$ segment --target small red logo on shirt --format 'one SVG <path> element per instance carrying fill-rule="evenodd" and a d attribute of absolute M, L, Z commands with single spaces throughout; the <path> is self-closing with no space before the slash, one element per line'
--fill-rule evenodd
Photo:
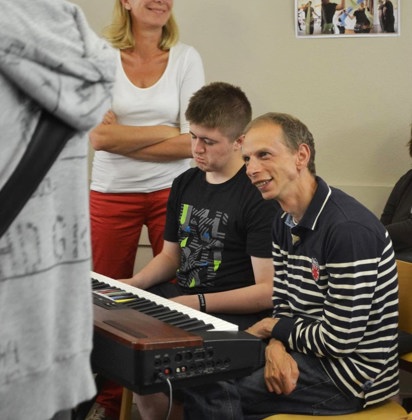
<path fill-rule="evenodd" d="M 320 270 L 319 264 L 316 258 L 312 258 L 312 270 L 311 268 L 312 275 L 314 280 L 317 281 L 319 280 Z"/>

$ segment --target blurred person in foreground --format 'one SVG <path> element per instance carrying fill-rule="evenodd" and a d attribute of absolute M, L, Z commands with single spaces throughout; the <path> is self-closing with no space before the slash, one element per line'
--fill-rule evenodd
<path fill-rule="evenodd" d="M 74 133 L 36 190 L 20 213 L 0 239 L 0 311 L 1 327 L 0 350 L 0 419 L 5 420 L 61 420 L 70 419 L 72 409 L 95 394 L 95 384 L 90 365 L 93 325 L 90 273 L 91 261 L 89 226 L 87 159 L 88 146 L 87 131 L 98 123 L 110 105 L 110 97 L 114 76 L 114 58 L 111 48 L 91 31 L 80 9 L 73 4 L 60 0 L 12 1 L 0 0 L 0 86 L 1 120 L 0 189 L 4 185 L 16 167 L 30 140 L 43 109 L 54 115 L 73 128 Z M 48 141 L 57 141 L 51 136 Z"/>

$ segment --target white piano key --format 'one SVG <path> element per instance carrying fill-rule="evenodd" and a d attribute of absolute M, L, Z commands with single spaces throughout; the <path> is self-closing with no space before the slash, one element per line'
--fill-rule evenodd
<path fill-rule="evenodd" d="M 157 304 L 165 306 L 172 310 L 176 310 L 185 314 L 193 318 L 196 318 L 203 321 L 207 324 L 212 324 L 214 328 L 211 330 L 220 331 L 237 331 L 238 327 L 236 324 L 230 323 L 221 319 L 186 306 L 162 297 L 119 281 L 92 271 L 91 274 L 91 278 L 108 284 L 112 286 L 131 293 L 140 297 L 145 298 L 156 303 Z"/>

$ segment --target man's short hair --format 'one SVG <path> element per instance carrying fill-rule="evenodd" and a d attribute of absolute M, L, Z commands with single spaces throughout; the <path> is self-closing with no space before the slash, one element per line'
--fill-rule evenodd
<path fill-rule="evenodd" d="M 310 158 L 308 164 L 308 170 L 314 175 L 316 175 L 315 160 L 315 148 L 314 139 L 312 134 L 307 127 L 307 126 L 294 116 L 288 114 L 282 113 L 269 112 L 256 118 L 247 125 L 245 129 L 245 134 L 251 129 L 263 123 L 268 123 L 280 126 L 283 132 L 283 138 L 286 145 L 291 151 L 297 151 L 300 144 L 307 144 L 310 150 Z"/>
<path fill-rule="evenodd" d="M 203 87 L 192 95 L 185 115 L 189 123 L 200 125 L 209 128 L 214 128 L 218 129 L 225 135 L 234 141 L 241 136 L 246 125 L 250 122 L 252 114 L 251 104 L 245 94 L 240 88 L 224 82 L 213 82 Z"/>

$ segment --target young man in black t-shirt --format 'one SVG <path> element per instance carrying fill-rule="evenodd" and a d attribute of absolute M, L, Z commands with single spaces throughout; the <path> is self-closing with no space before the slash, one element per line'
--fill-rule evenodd
<path fill-rule="evenodd" d="M 271 225 L 278 207 L 274 202 L 265 201 L 247 177 L 241 150 L 244 129 L 251 119 L 251 106 L 245 94 L 238 88 L 226 83 L 217 82 L 203 87 L 192 96 L 186 114 L 190 127 L 193 157 L 197 167 L 190 169 L 174 180 L 169 198 L 163 250 L 138 273 L 124 282 L 166 297 L 185 305 L 214 315 L 239 325 L 239 329 L 245 329 L 272 310 L 273 268 L 271 253 Z M 153 419 L 166 409 L 165 396 L 160 393 L 155 396 L 138 396 L 138 405 L 141 416 L 146 419 Z M 176 277 L 176 283 L 169 282 Z"/>
<path fill-rule="evenodd" d="M 271 227 L 275 212 L 278 208 L 274 203 L 265 201 L 247 177 L 241 152 L 244 128 L 251 118 L 251 106 L 244 93 L 238 88 L 226 83 L 218 82 L 205 86 L 192 96 L 186 114 L 190 124 L 193 156 L 197 167 L 190 169 L 174 180 L 168 203 L 165 242 L 162 252 L 154 258 L 139 272 L 124 282 L 143 289 L 149 289 L 190 307 L 220 316 L 246 329 L 262 312 L 272 308 L 272 292 L 273 270 L 271 256 Z M 170 283 L 175 277 L 177 282 Z"/>

